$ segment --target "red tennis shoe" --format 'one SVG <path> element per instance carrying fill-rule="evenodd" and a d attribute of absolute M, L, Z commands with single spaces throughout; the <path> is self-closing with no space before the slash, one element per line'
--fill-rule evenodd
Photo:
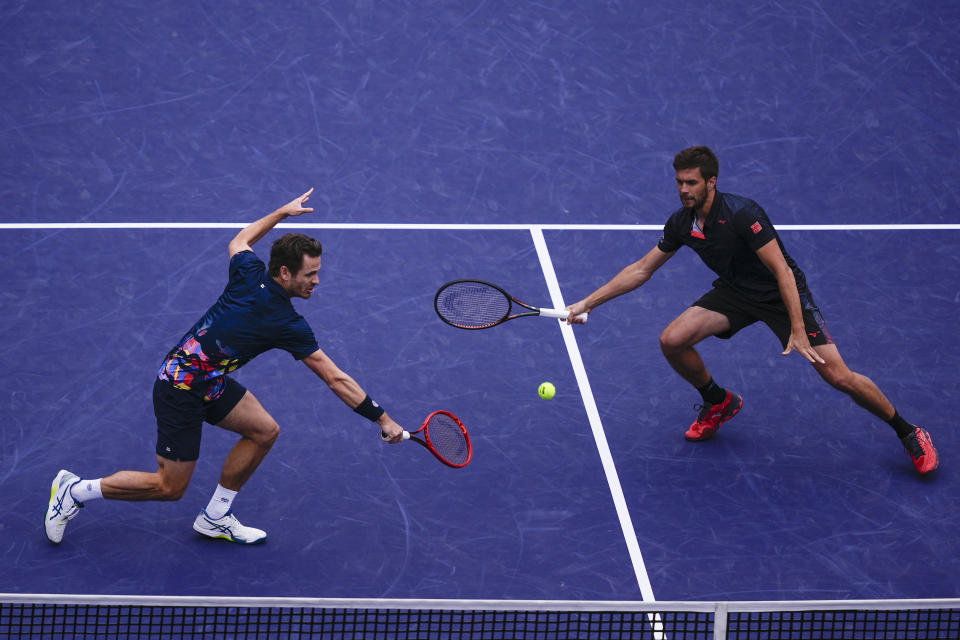
<path fill-rule="evenodd" d="M 724 401 L 717 404 L 701 406 L 698 418 L 685 433 L 686 439 L 692 441 L 702 441 L 713 437 L 721 425 L 736 415 L 742 407 L 743 402 L 740 396 L 727 390 Z"/>
<path fill-rule="evenodd" d="M 916 426 L 914 432 L 901 439 L 902 444 L 911 457 L 917 471 L 922 474 L 926 474 L 935 470 L 939 464 L 939 457 L 937 451 L 932 444 L 932 440 L 929 434 L 926 430 Z"/>

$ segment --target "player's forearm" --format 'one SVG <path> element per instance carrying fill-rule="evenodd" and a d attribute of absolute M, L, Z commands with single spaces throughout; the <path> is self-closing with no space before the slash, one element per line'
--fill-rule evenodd
<path fill-rule="evenodd" d="M 251 247 L 279 223 L 288 217 L 288 214 L 280 210 L 277 210 L 263 217 L 247 226 L 237 234 L 230 244 L 230 249 L 231 255 L 241 248 Z"/>
<path fill-rule="evenodd" d="M 586 310 L 591 311 L 598 306 L 608 301 L 638 288 L 648 281 L 651 275 L 639 267 L 636 263 L 625 268 L 606 284 L 596 290 L 585 299 Z"/>
<path fill-rule="evenodd" d="M 391 417 L 376 402 L 369 400 L 367 394 L 356 381 L 343 372 L 330 386 L 330 389 L 346 404 L 352 409 L 363 416 L 373 419 L 375 413 L 381 413 L 375 420 L 382 428 L 394 422 Z M 364 403 L 370 405 L 365 408 Z"/>
<path fill-rule="evenodd" d="M 794 333 L 801 332 L 805 332 L 805 325 L 803 319 L 802 307 L 797 289 L 795 276 L 789 268 L 779 270 L 776 277 L 781 296 L 787 309 L 791 324 L 791 328 Z"/>
<path fill-rule="evenodd" d="M 336 378 L 327 382 L 330 390 L 348 406 L 352 409 L 356 409 L 363 401 L 367 397 L 366 393 L 354 379 L 345 373 L 341 372 Z"/>
<path fill-rule="evenodd" d="M 352 409 L 356 409 L 364 400 L 368 396 L 363 388 L 348 374 L 338 367 L 323 351 L 319 349 L 303 360 L 304 364 L 316 374 L 329 388 L 333 393 Z"/>

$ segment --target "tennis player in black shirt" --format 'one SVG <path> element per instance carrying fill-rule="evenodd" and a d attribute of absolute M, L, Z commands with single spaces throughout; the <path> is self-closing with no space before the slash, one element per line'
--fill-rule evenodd
<path fill-rule="evenodd" d="M 713 437 L 721 425 L 739 412 L 743 404 L 741 396 L 717 385 L 694 346 L 709 336 L 727 339 L 754 322 L 762 321 L 779 337 L 785 355 L 795 351 L 805 357 L 831 386 L 847 394 L 858 404 L 893 427 L 920 474 L 930 473 L 939 466 L 938 454 L 927 431 L 904 420 L 872 380 L 847 368 L 809 291 L 804 274 L 790 256 L 761 206 L 746 198 L 716 191 L 719 162 L 710 148 L 699 146 L 680 151 L 673 160 L 676 182 L 683 207 L 669 217 L 658 245 L 593 293 L 569 307 L 571 322 L 582 323 L 576 316 L 591 311 L 604 302 L 640 287 L 684 245 L 691 247 L 718 276 L 710 290 L 669 324 L 660 337 L 661 351 L 675 371 L 697 389 L 704 399 L 697 418 L 684 435 L 693 442 Z"/>

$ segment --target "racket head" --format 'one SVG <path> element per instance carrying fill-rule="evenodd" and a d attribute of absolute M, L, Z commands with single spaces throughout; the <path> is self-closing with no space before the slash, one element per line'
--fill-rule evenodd
<path fill-rule="evenodd" d="M 472 445 L 468 431 L 458 417 L 447 411 L 439 410 L 430 414 L 425 420 L 423 425 L 414 433 L 422 433 L 425 446 L 442 462 L 448 466 L 455 468 L 461 468 L 467 466 L 472 459 Z"/>
<path fill-rule="evenodd" d="M 499 286 L 485 281 L 470 279 L 461 279 L 448 282 L 440 287 L 435 296 L 434 305 L 437 315 L 446 323 L 457 328 L 471 330 L 487 329 L 502 323 L 509 319 L 512 306 L 511 296 Z"/>

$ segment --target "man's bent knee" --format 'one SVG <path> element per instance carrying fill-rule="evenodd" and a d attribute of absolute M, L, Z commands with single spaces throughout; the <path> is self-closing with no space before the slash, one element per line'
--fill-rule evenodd
<path fill-rule="evenodd" d="M 159 466 L 151 490 L 155 500 L 166 501 L 173 501 L 180 500 L 184 495 L 189 485 L 196 462 L 175 462 L 157 456 Z"/>
<path fill-rule="evenodd" d="M 660 335 L 659 339 L 661 351 L 667 356 L 678 353 L 692 346 L 689 341 L 678 331 L 672 329 L 668 326 Z"/>
<path fill-rule="evenodd" d="M 267 449 L 271 448 L 276 441 L 279 435 L 279 426 L 276 422 L 271 420 L 269 424 L 260 429 L 254 434 L 249 437 L 260 446 Z"/>
<path fill-rule="evenodd" d="M 241 400 L 224 419 L 216 424 L 220 427 L 238 434 L 261 447 L 269 449 L 277 439 L 279 432 L 279 426 L 275 419 L 265 410 L 253 394 L 248 391 Z"/>
<path fill-rule="evenodd" d="M 252 442 L 263 449 L 270 449 L 276 441 L 279 435 L 279 424 L 271 418 L 268 417 L 254 425 L 248 424 L 244 429 L 230 429 L 240 434 L 243 438 Z"/>
<path fill-rule="evenodd" d="M 164 501 L 178 501 L 183 497 L 186 491 L 186 487 L 180 486 L 161 485 L 158 491 L 157 500 Z"/>
<path fill-rule="evenodd" d="M 826 382 L 839 391 L 849 394 L 855 387 L 855 382 L 856 374 L 845 367 L 831 367 L 820 368 L 820 374 Z"/>
<path fill-rule="evenodd" d="M 150 489 L 150 498 L 159 501 L 176 501 L 182 499 L 189 484 L 166 477 L 162 472 L 158 473 L 155 481 Z"/>

